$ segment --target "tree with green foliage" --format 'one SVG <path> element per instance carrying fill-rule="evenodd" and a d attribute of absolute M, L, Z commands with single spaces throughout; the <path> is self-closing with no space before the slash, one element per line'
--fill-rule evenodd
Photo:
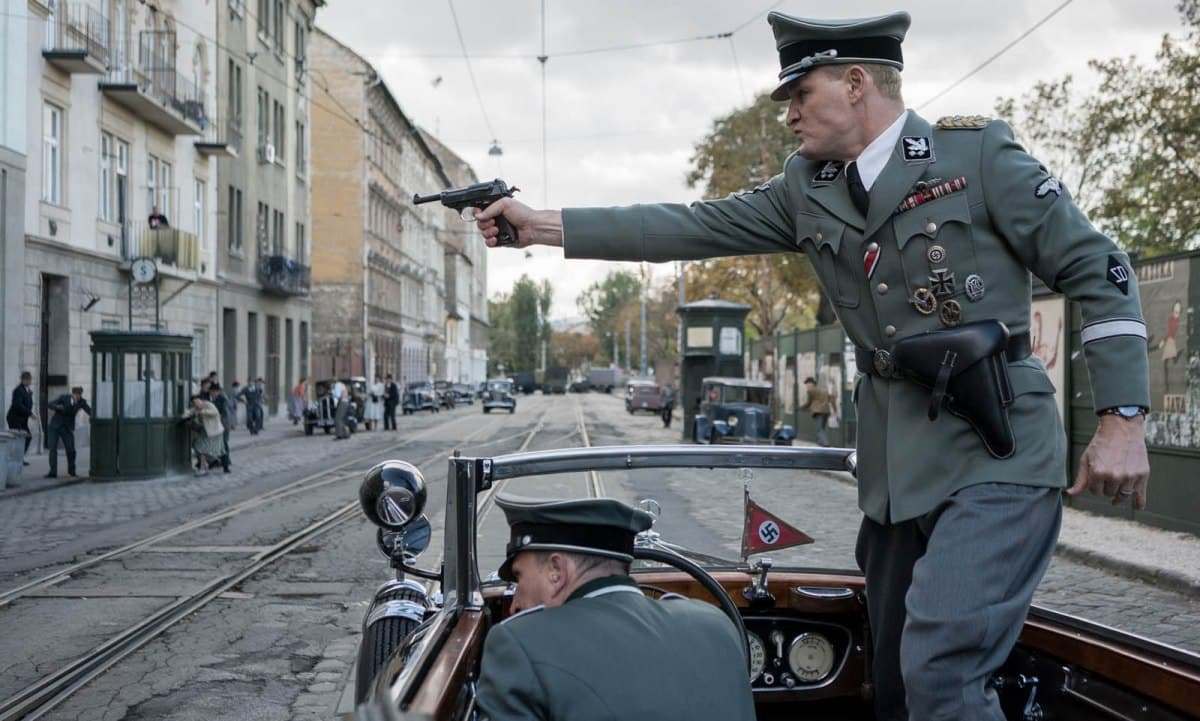
<path fill-rule="evenodd" d="M 511 293 L 498 295 L 489 302 L 489 373 L 495 373 L 501 365 L 509 372 L 518 371 L 532 371 L 539 367 L 542 343 L 549 340 L 550 330 L 548 319 L 552 295 L 552 287 L 548 281 L 535 282 L 525 274 L 514 283 Z"/>
<path fill-rule="evenodd" d="M 641 280 L 633 273 L 623 269 L 610 272 L 603 280 L 592 283 L 577 297 L 577 305 L 588 321 L 595 336 L 602 341 L 609 332 L 623 333 L 624 323 L 617 318 L 630 303 L 638 303 L 642 287 Z M 612 361 L 611 343 L 602 343 L 606 360 Z"/>
<path fill-rule="evenodd" d="M 1153 62 L 1142 62 L 1132 57 L 1091 61 L 1090 66 L 1100 81 L 1092 93 L 1080 94 L 1071 77 L 1039 83 L 1019 99 L 1005 98 L 997 101 L 997 114 L 1011 120 L 1019 137 L 1052 172 L 1061 175 L 1076 201 L 1094 223 L 1127 250 L 1147 256 L 1200 248 L 1200 36 L 1200 0 L 1184 0 L 1177 5 L 1184 29 L 1180 36 L 1164 35 Z"/>

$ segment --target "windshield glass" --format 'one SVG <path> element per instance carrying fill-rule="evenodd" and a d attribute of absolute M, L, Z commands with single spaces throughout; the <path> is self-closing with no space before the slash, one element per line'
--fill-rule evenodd
<path fill-rule="evenodd" d="M 511 388 L 511 384 L 506 381 L 492 381 L 487 384 L 487 390 L 493 391 L 508 392 Z"/>
<path fill-rule="evenodd" d="M 751 403 L 767 405 L 770 400 L 770 393 L 769 389 L 761 388 L 753 388 L 738 386 L 725 386 L 722 390 L 721 394 L 722 402 L 727 403 Z"/>

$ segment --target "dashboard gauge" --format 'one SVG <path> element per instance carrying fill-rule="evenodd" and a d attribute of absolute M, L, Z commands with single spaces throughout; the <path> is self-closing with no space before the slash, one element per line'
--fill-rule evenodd
<path fill-rule="evenodd" d="M 764 644 L 762 640 L 757 634 L 748 631 L 747 633 L 750 658 L 750 671 L 749 669 L 750 680 L 753 681 L 763 672 L 766 662 L 766 653 Z"/>
<path fill-rule="evenodd" d="M 835 658 L 834 645 L 822 634 L 809 632 L 800 634 L 792 641 L 788 653 L 788 663 L 793 674 L 803 683 L 811 683 L 819 681 L 829 675 L 833 669 Z"/>

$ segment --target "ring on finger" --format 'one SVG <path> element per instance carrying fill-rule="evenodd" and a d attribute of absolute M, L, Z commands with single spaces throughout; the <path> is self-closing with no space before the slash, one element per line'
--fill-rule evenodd
<path fill-rule="evenodd" d="M 1134 490 L 1119 490 L 1119 495 L 1123 497 L 1129 497 L 1134 494 Z"/>

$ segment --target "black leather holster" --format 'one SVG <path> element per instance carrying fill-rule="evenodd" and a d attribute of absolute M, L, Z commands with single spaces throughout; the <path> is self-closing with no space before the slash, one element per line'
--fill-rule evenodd
<path fill-rule="evenodd" d="M 1009 331 L 1005 324 L 997 320 L 985 320 L 911 336 L 896 342 L 890 353 L 898 374 L 931 390 L 928 418 L 935 421 L 942 407 L 968 423 L 980 437 L 989 454 L 999 459 L 1011 457 L 1015 451 L 1015 441 L 1008 412 L 1013 396 L 1008 373 Z"/>

